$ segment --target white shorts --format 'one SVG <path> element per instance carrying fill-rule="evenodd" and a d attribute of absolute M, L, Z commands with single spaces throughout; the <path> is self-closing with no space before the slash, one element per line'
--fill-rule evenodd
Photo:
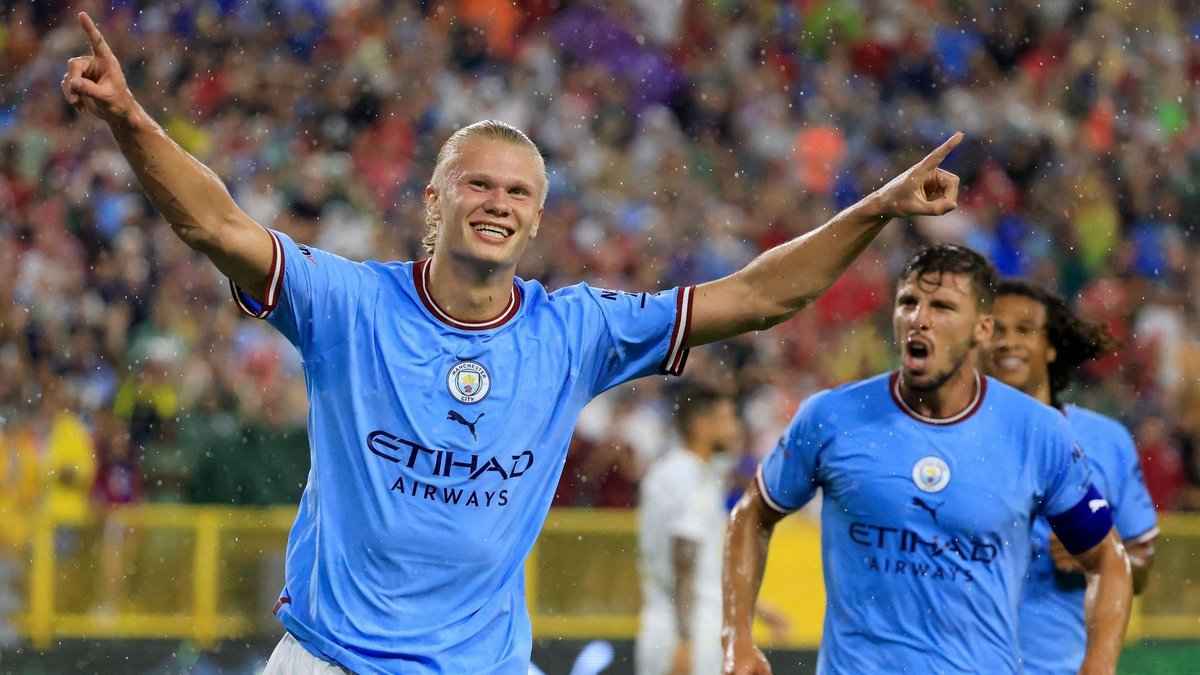
<path fill-rule="evenodd" d="M 345 675 L 352 672 L 343 668 L 316 657 L 307 650 L 289 633 L 285 634 L 273 652 L 262 675 Z"/>

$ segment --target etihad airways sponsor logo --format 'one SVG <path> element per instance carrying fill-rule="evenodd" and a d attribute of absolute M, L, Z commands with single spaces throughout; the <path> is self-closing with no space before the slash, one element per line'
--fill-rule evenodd
<path fill-rule="evenodd" d="M 973 539 L 935 535 L 927 538 L 911 529 L 858 522 L 849 525 L 849 538 L 856 544 L 874 552 L 865 559 L 870 571 L 940 580 L 961 580 L 970 582 L 975 580 L 975 573 L 987 568 L 998 557 L 999 549 L 996 545 Z"/>
<path fill-rule="evenodd" d="M 528 450 L 515 454 L 490 456 L 430 448 L 382 430 L 376 430 L 367 435 L 366 445 L 373 454 L 410 470 L 409 474 L 400 476 L 391 484 L 390 491 L 413 498 L 455 505 L 481 507 L 503 507 L 509 504 L 509 490 L 505 488 L 493 490 L 473 489 L 469 486 L 456 487 L 435 485 L 428 481 L 440 478 L 465 478 L 471 482 L 486 477 L 507 481 L 523 476 L 534 464 L 534 454 Z"/>
<path fill-rule="evenodd" d="M 430 476 L 449 477 L 464 476 L 473 481 L 489 474 L 507 480 L 519 477 L 533 466 L 534 454 L 529 449 L 516 454 L 487 456 L 463 452 L 430 448 L 382 430 L 377 430 L 368 434 L 366 441 L 368 449 L 377 456 Z"/>

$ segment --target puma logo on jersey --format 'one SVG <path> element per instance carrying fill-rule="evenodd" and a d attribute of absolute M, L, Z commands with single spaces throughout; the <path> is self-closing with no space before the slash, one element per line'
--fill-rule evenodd
<path fill-rule="evenodd" d="M 943 503 L 939 503 L 936 507 L 928 505 L 921 497 L 913 497 L 912 504 L 928 512 L 935 523 L 937 523 L 937 510 L 940 509 Z"/>
<path fill-rule="evenodd" d="M 300 251 L 313 265 L 319 265 L 313 256 L 311 249 L 307 245 L 303 244 L 297 244 L 297 246 Z"/>
<path fill-rule="evenodd" d="M 1110 506 L 1106 499 L 1101 498 L 1099 499 L 1093 499 L 1088 502 L 1088 505 L 1092 513 L 1098 512 L 1102 508 L 1106 508 Z"/>
<path fill-rule="evenodd" d="M 474 441 L 477 441 L 476 426 L 479 420 L 485 413 L 481 413 L 476 417 L 474 421 L 468 421 L 459 413 L 452 409 L 449 410 L 447 419 L 454 421 L 467 427 L 471 434 Z"/>

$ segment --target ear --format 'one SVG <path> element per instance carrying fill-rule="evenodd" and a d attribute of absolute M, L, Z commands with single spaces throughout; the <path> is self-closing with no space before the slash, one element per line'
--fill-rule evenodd
<path fill-rule="evenodd" d="M 530 235 L 529 235 L 531 239 L 536 238 L 539 229 L 540 223 L 544 213 L 544 207 L 539 209 L 536 215 L 533 223 L 530 229 Z"/>
<path fill-rule="evenodd" d="M 426 206 L 427 216 L 433 216 L 438 215 L 437 204 L 438 196 L 437 191 L 434 185 L 430 182 L 425 189 L 424 194 L 424 198 Z M 434 220 L 439 219 L 435 217 Z"/>
<path fill-rule="evenodd" d="M 974 332 L 975 339 L 981 344 L 990 341 L 994 332 L 994 318 L 992 314 L 988 313 L 984 313 L 979 316 Z"/>
<path fill-rule="evenodd" d="M 1046 352 L 1046 360 L 1047 364 L 1054 363 L 1057 357 L 1057 353 L 1056 348 L 1052 345 L 1048 345 Z"/>

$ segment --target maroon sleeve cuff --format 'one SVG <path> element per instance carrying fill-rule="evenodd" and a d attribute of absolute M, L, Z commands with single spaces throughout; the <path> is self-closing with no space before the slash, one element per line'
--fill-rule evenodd
<path fill-rule="evenodd" d="M 266 319 L 275 308 L 281 295 L 284 273 L 284 254 L 282 245 L 277 234 L 268 230 L 272 238 L 272 260 L 266 284 L 263 302 L 259 303 L 247 294 L 230 279 L 230 288 L 235 302 L 240 310 L 247 315 L 259 319 Z"/>
<path fill-rule="evenodd" d="M 668 352 L 660 367 L 662 373 L 675 376 L 682 375 L 690 349 L 684 348 L 690 331 L 694 286 L 680 287 L 677 296 L 677 311 L 675 324 L 671 336 Z"/>

